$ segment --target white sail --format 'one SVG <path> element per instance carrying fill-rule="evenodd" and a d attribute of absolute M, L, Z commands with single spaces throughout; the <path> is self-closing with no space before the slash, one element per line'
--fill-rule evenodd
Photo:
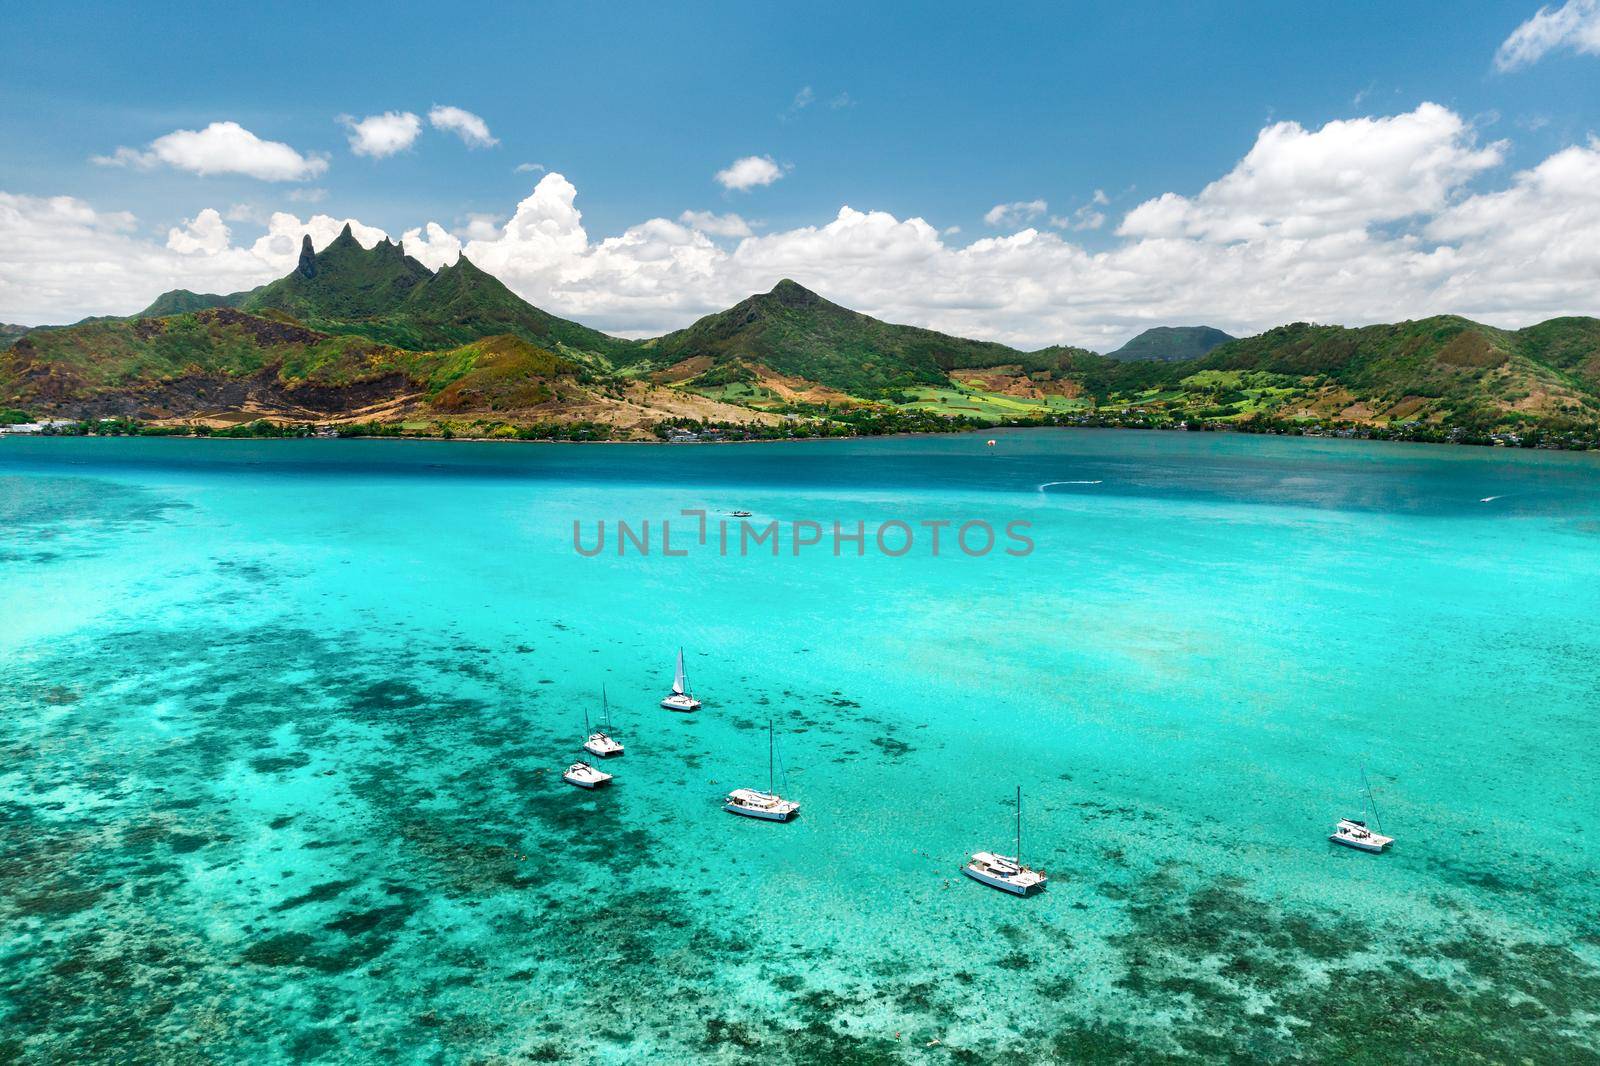
<path fill-rule="evenodd" d="M 672 688 L 673 695 L 683 695 L 687 693 L 687 681 L 685 673 L 682 648 L 680 648 L 677 657 L 675 678 Z"/>

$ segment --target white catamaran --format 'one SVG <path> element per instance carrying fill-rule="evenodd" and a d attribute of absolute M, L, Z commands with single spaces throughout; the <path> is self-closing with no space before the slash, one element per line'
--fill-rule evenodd
<path fill-rule="evenodd" d="M 1365 813 L 1369 813 L 1380 832 L 1370 830 L 1365 819 L 1344 818 L 1337 823 L 1335 830 L 1329 837 L 1330 842 L 1361 851 L 1372 853 L 1381 853 L 1394 842 L 1394 838 L 1381 834 L 1381 821 L 1367 776 L 1363 767 L 1361 775 L 1365 799 Z"/>
<path fill-rule="evenodd" d="M 684 665 L 683 651 L 680 646 L 677 657 L 675 677 L 671 693 L 660 702 L 664 709 L 680 712 L 693 712 L 701 707 L 701 702 L 695 698 L 689 685 Z"/>
<path fill-rule="evenodd" d="M 580 761 L 571 765 L 563 774 L 563 779 L 572 785 L 587 789 L 591 789 L 609 784 L 613 779 L 613 775 L 600 770 L 584 762 Z"/>
<path fill-rule="evenodd" d="M 800 803 L 784 799 L 775 792 L 775 765 L 776 759 L 774 726 L 769 719 L 769 788 L 766 792 L 750 789 L 736 789 L 728 794 L 723 809 L 729 812 L 752 818 L 782 822 L 787 822 L 800 810 Z"/>
<path fill-rule="evenodd" d="M 1022 813 L 1022 793 L 1019 785 L 1017 789 L 1016 838 L 1015 857 L 1008 857 L 985 851 L 973 854 L 961 870 L 965 875 L 977 881 L 1019 896 L 1028 896 L 1045 889 L 1048 876 L 1021 863 Z"/>
<path fill-rule="evenodd" d="M 582 747 L 595 756 L 603 759 L 624 754 L 624 746 L 610 736 L 611 728 L 608 700 L 603 686 L 602 690 L 603 724 L 599 731 L 590 732 L 589 715 L 585 707 L 585 732 L 589 735 Z"/>

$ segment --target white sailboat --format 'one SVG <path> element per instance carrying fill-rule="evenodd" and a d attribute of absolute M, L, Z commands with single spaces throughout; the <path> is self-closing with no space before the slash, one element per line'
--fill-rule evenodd
<path fill-rule="evenodd" d="M 694 697 L 685 670 L 683 652 L 681 646 L 677 654 L 675 677 L 671 694 L 661 701 L 661 705 L 664 709 L 680 712 L 693 712 L 701 707 L 701 702 Z"/>
<path fill-rule="evenodd" d="M 570 784 L 587 789 L 591 789 L 609 784 L 613 779 L 613 775 L 600 770 L 584 762 L 580 761 L 571 765 L 563 775 L 563 779 Z"/>
<path fill-rule="evenodd" d="M 1367 776 L 1363 767 L 1361 774 L 1365 799 L 1365 813 L 1370 812 L 1370 816 L 1380 831 L 1376 832 L 1369 828 L 1365 819 L 1342 818 L 1336 825 L 1335 830 L 1329 837 L 1330 842 L 1361 851 L 1372 853 L 1381 853 L 1394 842 L 1394 838 L 1381 834 L 1381 821 Z"/>
<path fill-rule="evenodd" d="M 773 724 L 769 719 L 769 788 L 766 792 L 750 789 L 736 789 L 728 794 L 723 810 L 751 818 L 783 822 L 787 822 L 800 810 L 800 803 L 784 799 L 775 792 L 775 732 Z"/>
<path fill-rule="evenodd" d="M 603 759 L 624 754 L 624 746 L 610 736 L 611 727 L 608 700 L 603 686 L 602 690 L 603 724 L 599 731 L 590 732 L 589 717 L 585 707 L 585 731 L 588 735 L 583 747 L 592 754 Z"/>
<path fill-rule="evenodd" d="M 973 854 L 962 868 L 964 874 L 977 881 L 1019 896 L 1029 896 L 1044 889 L 1048 879 L 1044 872 L 1032 869 L 1021 862 L 1022 806 L 1022 793 L 1019 785 L 1017 789 L 1016 850 L 1013 858 L 986 851 Z"/>

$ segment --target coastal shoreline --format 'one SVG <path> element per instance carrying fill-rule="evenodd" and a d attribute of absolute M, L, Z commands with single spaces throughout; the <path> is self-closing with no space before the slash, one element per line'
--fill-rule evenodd
<path fill-rule="evenodd" d="M 1421 440 L 1402 436 L 1390 437 L 1365 434 L 1256 432 L 1228 427 L 1184 428 L 1169 426 L 1075 425 L 1012 425 L 987 428 L 891 432 L 876 434 L 829 435 L 677 441 L 658 439 L 612 439 L 596 440 L 424 434 L 358 434 L 325 436 L 316 434 L 266 434 L 262 435 L 175 433 L 48 433 L 0 434 L 0 443 L 7 439 L 120 439 L 242 442 L 339 441 L 535 445 L 680 447 L 766 445 L 922 438 L 945 438 L 1022 433 L 1040 430 L 1169 434 L 1215 434 L 1244 437 L 1270 437 L 1324 441 L 1346 441 L 1370 444 L 1398 444 L 1452 448 L 1484 448 L 1517 452 L 1532 451 L 1600 454 L 1600 440 L 1583 446 L 1530 445 L 1493 440 Z"/>

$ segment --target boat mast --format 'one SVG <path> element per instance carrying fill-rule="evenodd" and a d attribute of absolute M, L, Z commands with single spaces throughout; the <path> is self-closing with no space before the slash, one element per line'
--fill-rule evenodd
<path fill-rule="evenodd" d="M 1016 802 L 1016 862 L 1020 867 L 1021 863 L 1022 816 L 1022 795 L 1020 786 L 1018 784 Z"/>
<path fill-rule="evenodd" d="M 1375 826 L 1381 834 L 1382 830 L 1381 818 L 1363 765 L 1361 769 L 1361 775 L 1366 796 L 1367 805 L 1371 810 Z"/>
<path fill-rule="evenodd" d="M 605 685 L 603 683 L 602 690 L 602 700 L 604 723 L 604 728 L 609 732 L 610 726 L 609 709 Z"/>
<path fill-rule="evenodd" d="M 689 685 L 684 664 L 683 650 L 681 645 L 677 657 L 674 691 L 678 694 L 689 694 Z"/>
<path fill-rule="evenodd" d="M 775 795 L 775 735 L 773 721 L 769 717 L 769 795 Z"/>

